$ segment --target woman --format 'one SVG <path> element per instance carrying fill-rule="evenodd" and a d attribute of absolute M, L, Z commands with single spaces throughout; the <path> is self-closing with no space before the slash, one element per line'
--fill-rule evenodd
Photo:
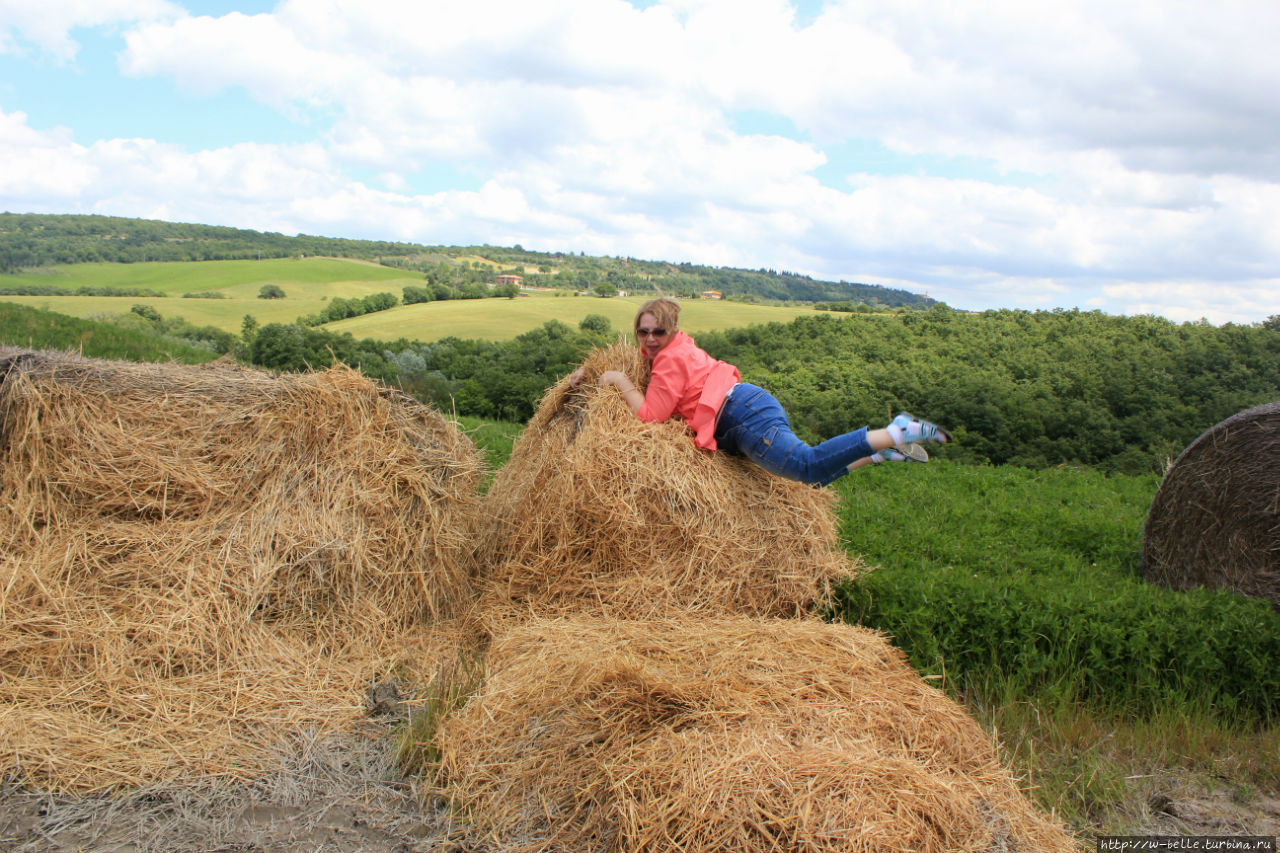
<path fill-rule="evenodd" d="M 605 371 L 597 384 L 616 387 L 639 420 L 658 423 L 678 414 L 694 432 L 695 445 L 711 451 L 719 449 L 746 456 L 773 474 L 812 484 L 824 486 L 857 467 L 879 461 L 927 461 L 928 455 L 918 443 L 950 441 L 950 436 L 944 429 L 903 412 L 883 429 L 869 430 L 865 427 L 810 447 L 793 434 L 786 413 L 774 397 L 762 388 L 741 381 L 737 368 L 700 350 L 692 338 L 678 329 L 679 304 L 661 297 L 642 304 L 634 320 L 635 339 L 652 367 L 647 391 L 642 394 L 622 371 Z M 570 376 L 570 385 L 577 385 L 583 376 L 581 367 Z"/>

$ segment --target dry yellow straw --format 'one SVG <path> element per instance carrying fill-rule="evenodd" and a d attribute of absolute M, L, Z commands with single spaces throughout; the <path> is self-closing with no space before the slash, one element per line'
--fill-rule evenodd
<path fill-rule="evenodd" d="M 444 756 L 441 787 L 503 849 L 642 851 L 875 851 L 879 853 L 951 853 L 955 851 L 1074 851 L 1073 841 L 1063 827 L 1039 814 L 1019 789 L 980 727 L 943 693 L 925 685 L 887 641 L 869 630 L 811 620 L 677 617 L 632 621 L 586 617 L 530 620 L 498 634 L 488 652 L 485 688 L 444 723 L 438 737 Z"/>
<path fill-rule="evenodd" d="M 664 613 L 675 607 L 712 614 L 798 615 L 810 611 L 833 579 L 862 571 L 839 547 L 830 492 L 776 477 L 739 458 L 697 449 L 683 423 L 641 424 L 614 391 L 597 389 L 594 379 L 607 369 L 625 370 L 642 388 L 648 373 L 634 346 L 621 343 L 592 354 L 585 363 L 586 377 L 579 388 L 570 390 L 565 380 L 549 390 L 486 497 L 484 509 L 488 526 L 479 557 L 489 573 L 487 610 L 545 614 L 592 610 L 631 618 Z"/>
<path fill-rule="evenodd" d="M 281 377 L 221 364 L 197 367 L 99 362 L 62 354 L 30 353 L 5 361 L 0 390 L 0 477 L 6 497 L 0 524 L 0 772 L 15 771 L 39 787 L 85 790 L 136 784 L 193 773 L 242 777 L 256 772 L 287 732 L 349 720 L 362 710 L 364 688 L 424 641 L 406 632 L 456 613 L 474 601 L 471 553 L 482 461 L 465 435 L 438 414 L 347 369 Z"/>

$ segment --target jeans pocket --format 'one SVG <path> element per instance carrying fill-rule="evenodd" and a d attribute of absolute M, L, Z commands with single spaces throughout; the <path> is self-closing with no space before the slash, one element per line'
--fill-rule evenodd
<path fill-rule="evenodd" d="M 770 452 L 773 447 L 780 428 L 775 426 L 766 429 L 754 438 L 752 443 L 755 456 L 762 458 L 767 458 Z"/>

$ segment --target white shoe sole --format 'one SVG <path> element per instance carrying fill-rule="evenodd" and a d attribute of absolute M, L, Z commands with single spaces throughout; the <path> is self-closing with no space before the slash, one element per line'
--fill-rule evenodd
<path fill-rule="evenodd" d="M 898 452 L 904 455 L 911 461 L 926 463 L 929 461 L 929 456 L 925 448 L 917 443 L 910 443 L 893 448 Z"/>

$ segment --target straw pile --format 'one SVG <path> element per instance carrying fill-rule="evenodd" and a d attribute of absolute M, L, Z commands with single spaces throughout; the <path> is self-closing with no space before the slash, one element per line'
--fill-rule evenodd
<path fill-rule="evenodd" d="M 677 420 L 656 424 L 639 423 L 616 391 L 596 388 L 595 380 L 606 370 L 622 370 L 642 389 L 647 384 L 647 366 L 634 345 L 620 343 L 590 354 L 581 386 L 570 390 L 565 379 L 549 390 L 490 489 L 483 508 L 489 525 L 479 556 L 490 572 L 486 611 L 547 615 L 593 610 L 629 619 L 664 614 L 675 608 L 718 614 L 792 616 L 809 612 L 834 578 L 852 576 L 860 570 L 839 547 L 832 509 L 833 493 L 777 477 L 725 453 L 709 454 L 696 448 L 686 427 Z"/>
<path fill-rule="evenodd" d="M 496 637 L 487 655 L 487 680 L 481 692 L 443 723 L 441 784 L 481 830 L 503 849 L 601 851 L 829 850 L 926 853 L 946 851 L 1075 851 L 1064 828 L 1039 814 L 1022 794 L 978 725 L 941 692 L 927 686 L 884 639 L 870 630 L 809 620 L 677 617 L 634 622 L 595 617 L 527 621 Z"/>
<path fill-rule="evenodd" d="M 383 676 L 406 653 L 395 635 L 428 619 L 444 619 L 474 599 L 469 551 L 483 463 L 466 437 L 438 414 L 347 369 L 281 377 L 221 364 L 197 367 L 99 362 L 66 355 L 26 353 L 0 363 L 0 476 L 6 497 L 0 518 L 0 769 L 52 790 L 90 790 L 155 781 L 191 773 L 238 777 L 254 774 L 288 731 L 332 727 L 360 713 L 370 680 Z M 455 640 L 419 633 L 405 640 L 425 662 Z"/>
<path fill-rule="evenodd" d="M 1280 605 L 1280 401 L 1243 411 L 1221 422 L 1187 446 L 1168 471 L 1152 503 L 1145 526 L 1142 559 L 1144 576 L 1151 581 L 1175 589 L 1218 586 Z"/>

